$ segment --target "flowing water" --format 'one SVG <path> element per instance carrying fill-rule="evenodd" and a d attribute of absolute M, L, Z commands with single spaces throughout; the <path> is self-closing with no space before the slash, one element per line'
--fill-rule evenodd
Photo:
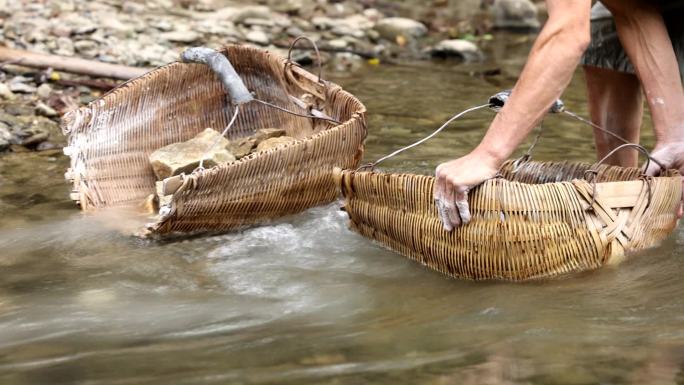
<path fill-rule="evenodd" d="M 12 384 L 590 384 L 684 384 L 684 266 L 681 249 L 684 233 L 678 230 L 663 246 L 638 254 L 619 266 L 551 281 L 522 284 L 493 282 L 477 283 L 447 279 L 348 231 L 345 215 L 334 204 L 238 233 L 167 243 L 149 243 L 132 239 L 112 229 L 111 220 L 83 217 L 68 200 L 68 187 L 62 177 L 68 161 L 56 153 L 4 155 L 0 164 L 0 384 Z M 359 96 L 368 105 L 370 129 L 366 157 L 369 161 L 422 137 L 458 111 L 482 102 L 495 92 L 511 85 L 530 45 L 514 37 L 490 48 L 489 62 L 473 66 L 444 62 L 367 66 L 349 73 L 333 73 L 328 76 Z M 437 138 L 386 163 L 387 168 L 429 174 L 439 162 L 464 154 L 478 142 L 493 113 L 481 110 L 457 122 Z M 591 130 L 564 117 L 548 117 L 544 136 L 535 154 L 537 159 L 592 160 Z M 580 72 L 564 99 L 569 107 L 586 116 L 582 79 Z M 501 67 L 503 75 L 483 78 L 481 71 Z M 645 129 L 645 143 L 652 143 L 652 135 Z"/>

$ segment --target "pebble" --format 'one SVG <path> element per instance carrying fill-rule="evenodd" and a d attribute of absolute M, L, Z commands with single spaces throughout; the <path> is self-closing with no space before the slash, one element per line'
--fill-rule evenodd
<path fill-rule="evenodd" d="M 536 29 L 540 27 L 537 8 L 531 0 L 496 0 L 490 9 L 493 19 L 494 28 L 521 29 Z"/>
<path fill-rule="evenodd" d="M 26 83 L 20 82 L 16 82 L 14 83 L 10 83 L 8 88 L 10 92 L 17 93 L 35 93 L 37 89 L 35 86 Z"/>
<path fill-rule="evenodd" d="M 417 21 L 408 18 L 392 17 L 383 19 L 377 22 L 375 29 L 380 35 L 382 37 L 388 40 L 394 41 L 397 37 L 402 36 L 408 38 L 418 38 L 426 35 L 428 31 L 427 27 L 423 24 Z"/>
<path fill-rule="evenodd" d="M 1 122 L 0 123 L 0 151 L 5 151 L 9 150 L 12 143 L 12 140 L 13 136 L 10 130 L 9 126 Z"/>
<path fill-rule="evenodd" d="M 36 93 L 37 96 L 42 99 L 47 99 L 49 98 L 53 91 L 52 87 L 47 83 L 43 83 L 37 88 Z"/>
<path fill-rule="evenodd" d="M 470 41 L 459 39 L 454 39 L 450 40 L 443 40 L 428 51 L 434 57 L 456 57 L 468 61 L 477 61 L 482 59 L 484 56 L 476 44 Z"/>
<path fill-rule="evenodd" d="M 121 8 L 124 13 L 131 14 L 138 14 L 145 11 L 145 7 L 144 5 L 137 2 L 131 1 L 126 1 L 122 4 Z"/>
<path fill-rule="evenodd" d="M 250 42 L 257 44 L 263 45 L 267 45 L 270 43 L 270 39 L 268 35 L 264 32 L 259 30 L 251 30 L 245 34 L 245 39 Z"/>
<path fill-rule="evenodd" d="M 38 102 L 36 105 L 36 113 L 43 116 L 50 117 L 54 117 L 58 116 L 58 112 L 46 104 L 42 102 Z"/>
<path fill-rule="evenodd" d="M 160 37 L 165 40 L 172 42 L 183 43 L 191 43 L 196 41 L 201 37 L 198 33 L 191 31 L 171 31 L 173 32 L 162 33 Z"/>
<path fill-rule="evenodd" d="M 4 83 L 0 83 L 0 97 L 1 97 L 6 100 L 13 100 L 17 97 L 16 96 L 10 88 Z"/>

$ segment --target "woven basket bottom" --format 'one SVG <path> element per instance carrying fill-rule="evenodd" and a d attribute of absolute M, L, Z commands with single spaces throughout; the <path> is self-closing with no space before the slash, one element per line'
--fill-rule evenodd
<path fill-rule="evenodd" d="M 444 230 L 433 200 L 434 177 L 418 175 L 344 171 L 338 179 L 353 230 L 433 269 L 453 277 L 478 280 L 493 279 L 516 281 L 553 277 L 569 273 L 590 270 L 621 261 L 626 253 L 654 246 L 667 237 L 677 225 L 677 213 L 681 204 L 682 186 L 680 174 L 673 170 L 658 178 L 640 178 L 640 169 L 599 166 L 595 185 L 582 179 L 590 164 L 561 162 L 555 163 L 525 163 L 516 168 L 510 161 L 502 170 L 502 178 L 490 180 L 472 190 L 468 197 L 473 221 L 450 232 Z"/>

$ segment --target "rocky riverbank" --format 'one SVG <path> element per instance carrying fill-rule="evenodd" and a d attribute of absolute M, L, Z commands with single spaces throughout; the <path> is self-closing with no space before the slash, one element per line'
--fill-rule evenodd
<path fill-rule="evenodd" d="M 436 0 L 429 2 L 374 0 L 335 1 L 331 0 L 274 0 L 247 2 L 219 0 L 152 0 L 143 2 L 108 0 L 60 0 L 50 1 L 0 0 L 0 44 L 8 47 L 64 56 L 72 56 L 134 66 L 153 67 L 174 61 L 185 48 L 198 45 L 217 47 L 229 43 L 251 44 L 284 53 L 290 41 L 297 36 L 306 35 L 318 41 L 324 54 L 324 60 L 339 69 L 351 68 L 369 59 L 372 63 L 396 60 L 416 60 L 434 57 L 455 57 L 460 60 L 475 61 L 483 57 L 478 44 L 492 38 L 489 32 L 494 28 L 536 29 L 539 25 L 538 6 L 528 0 L 475 0 L 459 1 Z M 106 86 L 98 87 L 66 74 L 22 68 L 10 62 L 0 66 L 0 137 L 0 151 L 20 151 L 51 148 L 64 143 L 58 132 L 57 123 L 60 113 L 98 97 Z M 313 61 L 310 51 L 297 51 L 296 60 L 306 63 Z M 464 16 L 454 15 L 454 7 L 461 8 L 469 9 Z"/>

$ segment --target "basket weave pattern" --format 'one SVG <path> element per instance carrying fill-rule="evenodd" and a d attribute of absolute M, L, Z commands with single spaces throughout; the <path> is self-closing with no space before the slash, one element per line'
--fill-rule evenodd
<path fill-rule="evenodd" d="M 253 102 L 243 105 L 228 138 L 233 139 L 253 134 L 260 128 L 285 127 L 286 135 L 299 139 L 286 146 L 247 156 L 238 161 L 186 176 L 182 187 L 173 195 L 172 211 L 148 227 L 150 235 L 159 236 L 176 233 L 221 232 L 259 223 L 335 200 L 336 192 L 332 171 L 334 167 L 351 168 L 358 164 L 363 154 L 363 144 L 366 134 L 366 109 L 357 99 L 333 83 L 319 83 L 313 75 L 277 56 L 262 50 L 231 45 L 223 50 L 248 88 L 260 99 L 300 113 L 308 112 L 294 103 L 288 95 L 300 96 L 305 93 L 314 95 L 316 107 L 343 124 L 337 125 L 295 116 Z M 63 122 L 63 130 L 69 137 L 68 151 L 72 159 L 67 178 L 73 181 L 73 196 L 87 212 L 107 207 L 124 207 L 136 205 L 155 190 L 156 180 L 148 159 L 149 153 L 169 144 L 189 140 L 209 126 L 221 131 L 228 123 L 234 111 L 228 102 L 222 85 L 207 66 L 196 64 L 173 63 L 129 82 L 87 106 L 67 115 Z"/>
<path fill-rule="evenodd" d="M 345 207 L 355 231 L 431 268 L 451 276 L 476 280 L 493 279 L 520 281 L 550 277 L 598 268 L 604 265 L 619 262 L 627 252 L 655 246 L 676 227 L 681 194 L 681 178 L 675 170 L 665 176 L 646 180 L 639 179 L 639 170 L 601 166 L 597 176 L 599 183 L 594 186 L 581 178 L 590 165 L 579 163 L 544 163 L 528 162 L 513 173 L 511 162 L 504 166 L 502 178 L 490 180 L 472 191 L 469 198 L 472 222 L 451 232 L 444 231 L 433 200 L 433 176 L 346 171 L 341 173 L 339 181 L 345 200 Z"/>

